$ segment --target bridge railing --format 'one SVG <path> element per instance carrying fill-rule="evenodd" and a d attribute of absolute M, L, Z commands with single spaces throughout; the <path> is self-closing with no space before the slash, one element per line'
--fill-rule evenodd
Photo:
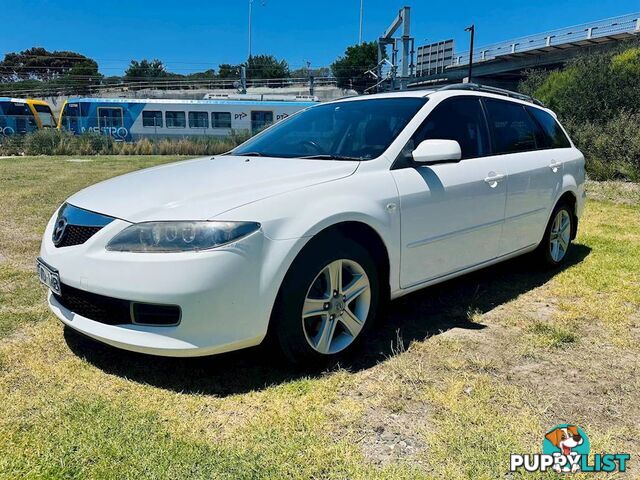
<path fill-rule="evenodd" d="M 522 37 L 474 49 L 473 59 L 475 63 L 494 59 L 503 55 L 509 55 L 534 50 L 584 41 L 594 40 L 600 38 L 628 33 L 640 34 L 640 12 L 626 15 L 554 30 L 534 35 Z M 469 61 L 469 51 L 454 55 L 452 67 L 467 65 Z"/>

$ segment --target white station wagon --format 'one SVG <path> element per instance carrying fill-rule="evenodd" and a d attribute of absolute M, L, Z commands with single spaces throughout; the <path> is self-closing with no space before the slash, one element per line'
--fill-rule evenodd
<path fill-rule="evenodd" d="M 356 346 L 371 329 L 384 301 L 531 251 L 551 267 L 564 261 L 584 205 L 585 160 L 551 112 L 533 99 L 503 90 L 467 84 L 426 91 L 413 91 L 355 97 L 313 106 L 265 130 L 227 154 L 164 165 L 111 179 L 75 193 L 57 210 L 46 227 L 38 265 L 39 276 L 50 289 L 49 306 L 65 325 L 104 343 L 134 351 L 167 356 L 196 356 L 220 353 L 260 344 L 269 333 L 292 361 L 305 362 L 330 358 Z"/>

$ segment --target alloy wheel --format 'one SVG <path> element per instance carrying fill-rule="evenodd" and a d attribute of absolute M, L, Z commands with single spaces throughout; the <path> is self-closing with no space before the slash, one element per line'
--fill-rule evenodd
<path fill-rule="evenodd" d="M 559 263 L 565 256 L 569 246 L 571 233 L 571 218 L 569 213 L 566 209 L 562 209 L 557 212 L 553 222 L 550 234 L 550 241 L 549 246 L 550 250 L 550 254 L 555 263 Z"/>
<path fill-rule="evenodd" d="M 341 259 L 331 262 L 322 269 L 315 278 L 308 290 L 302 310 L 302 323 L 305 336 L 310 346 L 316 351 L 322 354 L 334 354 L 343 350 L 352 344 L 362 330 L 368 315 L 371 302 L 371 288 L 369 279 L 363 267 L 353 260 Z"/>

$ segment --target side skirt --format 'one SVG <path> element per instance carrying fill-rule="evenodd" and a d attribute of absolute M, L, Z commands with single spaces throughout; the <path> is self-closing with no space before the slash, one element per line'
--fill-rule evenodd
<path fill-rule="evenodd" d="M 537 244 L 533 244 L 505 255 L 500 256 L 490 260 L 459 270 L 419 283 L 406 288 L 397 290 L 391 293 L 391 299 L 394 299 L 410 293 L 463 275 L 519 256 L 533 251 L 537 248 Z"/>

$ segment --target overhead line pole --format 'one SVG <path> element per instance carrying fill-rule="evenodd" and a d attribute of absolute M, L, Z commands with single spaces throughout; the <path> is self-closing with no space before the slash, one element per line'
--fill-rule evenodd
<path fill-rule="evenodd" d="M 248 32 L 248 56 L 249 60 L 251 58 L 252 50 L 252 6 L 253 0 L 249 0 L 249 11 Z"/>
<path fill-rule="evenodd" d="M 363 1 L 365 0 L 360 0 L 360 7 L 359 34 L 359 38 L 358 45 L 362 44 L 363 21 Z"/>
<path fill-rule="evenodd" d="M 474 24 L 471 25 L 464 30 L 470 32 L 470 50 L 469 54 L 468 77 L 468 82 L 472 84 L 472 74 L 473 58 L 474 40 L 475 32 L 475 28 Z"/>

